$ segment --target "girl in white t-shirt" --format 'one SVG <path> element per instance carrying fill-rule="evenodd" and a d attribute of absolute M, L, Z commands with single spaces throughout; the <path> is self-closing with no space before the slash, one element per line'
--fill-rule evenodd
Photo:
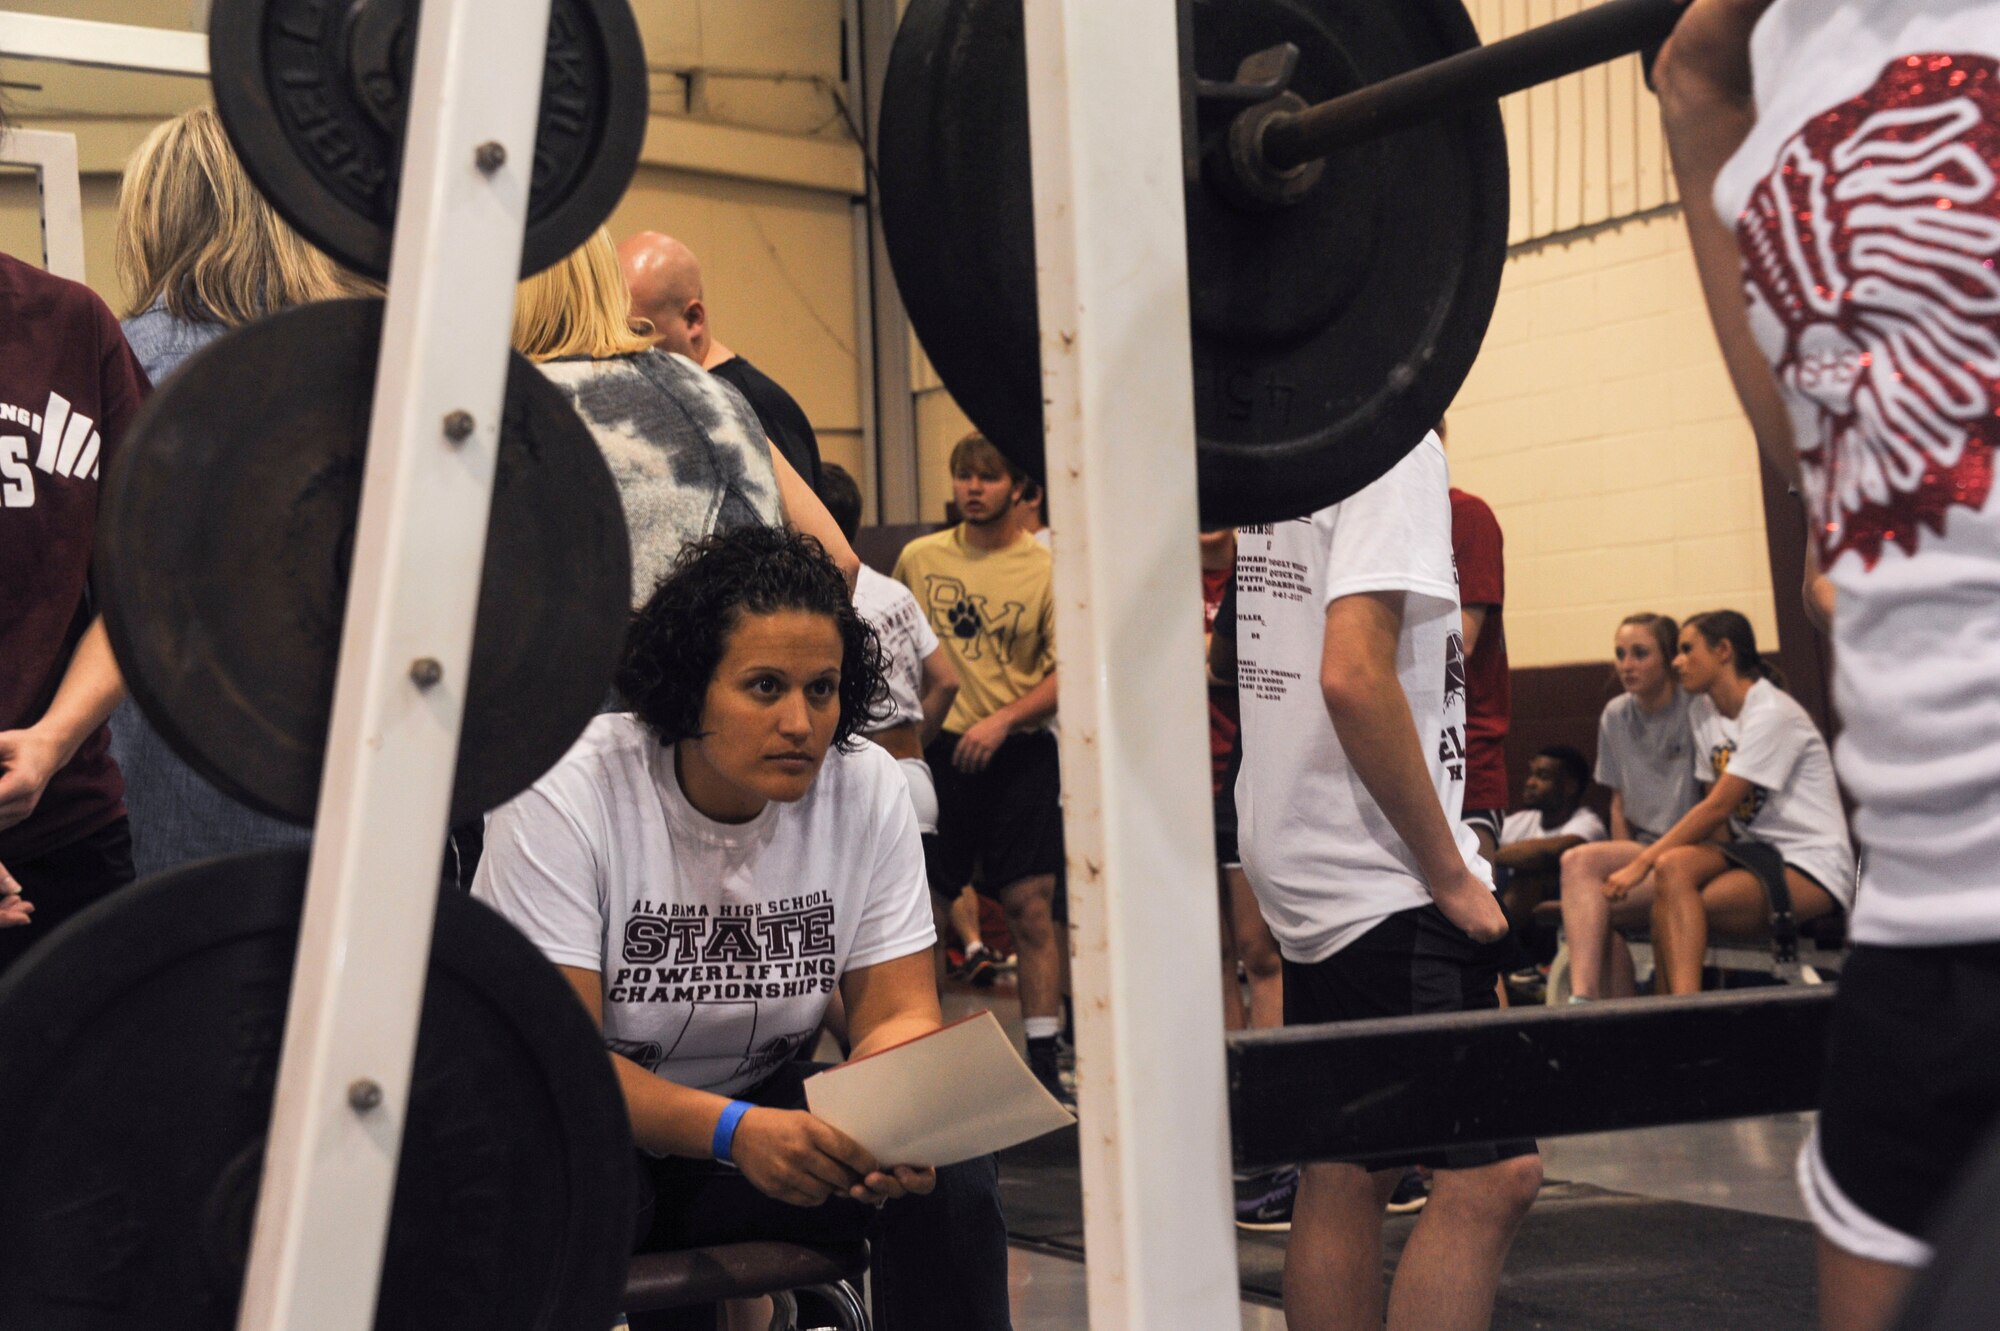
<path fill-rule="evenodd" d="M 870 1240 L 880 1328 L 934 1327 L 937 1308 L 951 1307 L 954 1325 L 1001 1331 L 1008 1326 L 1005 1233 L 991 1157 L 936 1170 L 880 1160 L 804 1109 L 801 1068 L 836 987 L 844 1000 L 855 1059 L 940 1027 L 930 953 L 934 936 L 915 816 L 896 760 L 859 737 L 881 695 L 880 649 L 834 565 L 811 537 L 751 526 L 690 545 L 635 619 L 618 685 L 634 713 L 599 716 L 556 768 L 492 816 L 473 892 L 509 918 L 561 968 L 605 1034 L 639 1148 L 637 1242 L 650 1250 L 763 1239 Z"/>
<path fill-rule="evenodd" d="M 1627 897 L 1650 875 L 1655 886 L 1650 926 L 1662 993 L 1698 993 L 1710 931 L 1734 938 L 1769 938 L 1776 908 L 1788 898 L 1792 920 L 1802 924 L 1848 906 L 1852 901 L 1854 860 L 1827 746 L 1803 708 L 1771 682 L 1748 620 L 1725 609 L 1695 616 L 1682 628 L 1675 666 L 1683 687 L 1696 698 L 1689 709 L 1694 740 L 1693 768 L 1709 788 L 1702 801 L 1606 881 L 1605 892 L 1615 903 Z M 1726 825 L 1733 839 L 1711 841 Z"/>
<path fill-rule="evenodd" d="M 1629 864 L 1694 805 L 1699 794 L 1689 769 L 1690 748 L 1689 696 L 1680 690 L 1671 662 L 1678 651 L 1679 625 L 1669 616 L 1639 612 L 1622 620 L 1613 639 L 1616 670 L 1623 692 L 1606 705 L 1600 719 L 1595 778 L 1612 791 L 1610 840 L 1579 845 L 1564 854 L 1561 864 L 1561 901 L 1573 999 L 1628 997 L 1635 992 L 1632 956 L 1619 930 L 1648 924 L 1653 900 L 1653 875 L 1647 875 L 1616 903 L 1605 892 L 1606 879 Z"/>

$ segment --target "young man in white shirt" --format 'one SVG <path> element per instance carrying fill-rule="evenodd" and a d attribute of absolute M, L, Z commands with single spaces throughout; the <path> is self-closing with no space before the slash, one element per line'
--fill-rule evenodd
<path fill-rule="evenodd" d="M 1532 960 L 1545 963 L 1552 957 L 1556 943 L 1546 930 L 1532 930 L 1533 910 L 1542 902 L 1559 896 L 1562 855 L 1583 843 L 1605 840 L 1606 829 L 1597 814 L 1581 802 L 1591 786 L 1591 765 L 1579 751 L 1567 744 L 1546 747 L 1532 759 L 1521 792 L 1523 807 L 1504 818 L 1494 861 L 1496 876 L 1501 878 L 1503 907 Z M 1532 984 L 1534 976 L 1510 976 Z"/>
<path fill-rule="evenodd" d="M 2000 444 L 2000 87 L 2000 3 L 1984 0 L 1694 0 L 1659 58 L 1657 85 L 1693 250 L 1727 367 L 1764 453 L 1798 482 L 1810 508 L 1818 565 L 1835 592 L 1835 692 L 1844 727 L 1835 757 L 1866 855 L 1833 1022 L 1819 1118 L 1801 1161 L 1802 1190 L 1820 1231 L 1821 1323 L 1831 1331 L 1871 1331 L 1889 1324 L 1914 1271 L 1930 1262 L 1938 1210 L 2000 1118 L 2000 1059 L 1967 1055 L 2000 1041 L 2000 506 L 1992 499 L 1995 444 Z"/>
<path fill-rule="evenodd" d="M 1287 1025 L 1495 1006 L 1498 950 L 1507 928 L 1473 833 L 1459 822 L 1465 776 L 1465 674 L 1444 454 L 1431 434 L 1384 477 L 1351 498 L 1303 519 L 1242 529 L 1238 539 L 1238 669 L 1245 760 L 1237 788 L 1242 860 L 1283 955 Z M 1405 1248 L 1386 1307 L 1391 1331 L 1486 1326 L 1507 1249 L 1541 1182 L 1540 1158 L 1532 1141 L 1467 1146 L 1418 1158 L 1307 1166 L 1294 1215 L 1285 1271 L 1286 1316 L 1293 1331 L 1374 1331 L 1382 1326 L 1381 1225 L 1388 1196 L 1411 1164 L 1434 1169 L 1433 1197 Z M 1299 1113 L 1332 1112 L 1331 1106 L 1300 1104 Z"/>

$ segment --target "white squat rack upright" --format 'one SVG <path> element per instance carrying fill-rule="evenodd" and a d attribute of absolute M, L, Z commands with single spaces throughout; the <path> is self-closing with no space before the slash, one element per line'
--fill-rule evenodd
<path fill-rule="evenodd" d="M 1210 979 L 1219 950 L 1198 612 L 1197 513 L 1175 9 L 1152 0 L 1025 0 L 1050 493 L 1059 524 L 1055 587 L 1063 685 L 1061 745 L 1077 1004 L 1090 1325 L 1100 1331 L 1212 1331 L 1239 1323 L 1220 1013 Z M 548 0 L 425 0 L 351 592 L 270 1151 L 239 1328 L 366 1331 L 372 1324 L 415 1043 L 491 495 L 513 298 L 525 220 Z M 208 72 L 201 36 L 0 12 L 0 55 L 189 75 Z M 443 419 L 467 410 L 478 427 L 462 444 L 445 439 Z M 442 681 L 423 690 L 410 677 L 417 660 L 439 662 Z M 477 149 L 495 142 L 506 162 L 490 175 L 474 165 Z"/>

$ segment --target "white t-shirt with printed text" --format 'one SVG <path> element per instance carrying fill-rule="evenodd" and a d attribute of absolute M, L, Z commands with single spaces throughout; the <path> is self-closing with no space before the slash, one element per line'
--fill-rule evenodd
<path fill-rule="evenodd" d="M 860 570 L 853 598 L 856 610 L 874 629 L 880 641 L 889 707 L 887 716 L 876 718 L 871 724 L 877 730 L 922 720 L 923 663 L 939 648 L 940 643 L 912 592 L 905 586 L 864 564 Z"/>
<path fill-rule="evenodd" d="M 1754 792 L 1731 813 L 1730 828 L 1736 838 L 1764 841 L 1776 847 L 1789 865 L 1809 875 L 1847 908 L 1854 900 L 1854 859 L 1828 749 L 1811 717 L 1797 701 L 1765 679 L 1752 684 L 1737 718 L 1727 718 L 1704 696 L 1691 699 L 1690 716 L 1694 739 L 1695 779 L 1711 786 L 1725 773 L 1750 782 Z"/>
<path fill-rule="evenodd" d="M 499 910 L 554 963 L 601 973 L 605 1045 L 675 1083 L 727 1095 L 748 1089 L 809 1047 L 841 975 L 926 950 L 935 939 L 920 843 L 903 773 L 894 758 L 872 743 L 832 749 L 806 796 L 791 804 L 772 803 L 746 824 L 721 824 L 695 811 L 681 792 L 671 753 L 631 714 L 600 715 L 556 767 L 490 817 L 472 895 Z"/>
<path fill-rule="evenodd" d="M 1502 847 L 1538 839 L 1564 837 L 1577 837 L 1587 842 L 1605 840 L 1608 834 L 1603 822 L 1595 812 L 1587 807 L 1579 807 L 1569 818 L 1554 828 L 1545 827 L 1542 810 L 1525 809 L 1509 814 L 1503 822 L 1498 843 Z"/>
<path fill-rule="evenodd" d="M 1461 823 L 1465 765 L 1465 668 L 1451 537 L 1448 472 L 1441 444 L 1431 434 L 1380 480 L 1348 499 L 1302 519 L 1239 529 L 1236 567 L 1238 680 L 1244 759 L 1236 790 L 1242 862 L 1284 957 L 1303 964 L 1324 960 L 1396 912 L 1433 903 L 1414 857 L 1360 781 L 1339 744 L 1319 683 L 1327 609 L 1336 599 L 1369 592 L 1405 593 L 1396 667 L 1439 800 L 1468 868 L 1484 883 L 1492 880 L 1472 830 Z"/>
<path fill-rule="evenodd" d="M 1718 178 L 1713 202 L 1740 242 L 1752 329 L 1772 366 L 1787 405 L 1823 567 L 1836 589 L 1834 697 L 1843 725 L 1836 756 L 1867 862 L 1850 932 L 1859 943 L 1926 947 L 2000 940 L 2000 499 L 1995 499 L 2000 398 L 2000 1 L 1982 0 L 1775 0 L 1750 43 L 1758 123 Z"/>

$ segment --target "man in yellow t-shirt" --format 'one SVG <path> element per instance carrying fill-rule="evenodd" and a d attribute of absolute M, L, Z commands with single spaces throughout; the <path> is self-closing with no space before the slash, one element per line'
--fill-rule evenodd
<path fill-rule="evenodd" d="M 1058 1098 L 1064 1098 L 1057 1069 L 1056 1038 L 1060 1030 L 1062 950 L 1056 927 L 1057 878 L 1063 863 L 1059 765 L 1051 723 L 1057 706 L 1051 555 L 1045 547 L 1019 529 L 1014 512 L 1024 479 L 988 440 L 974 433 L 956 445 L 949 461 L 960 524 L 907 545 L 892 575 L 912 591 L 960 675 L 961 689 L 942 731 L 925 752 L 939 789 L 939 832 L 930 849 L 933 887 L 950 897 L 968 882 L 1004 908 L 1019 956 L 1018 981 L 1031 1067 Z"/>

